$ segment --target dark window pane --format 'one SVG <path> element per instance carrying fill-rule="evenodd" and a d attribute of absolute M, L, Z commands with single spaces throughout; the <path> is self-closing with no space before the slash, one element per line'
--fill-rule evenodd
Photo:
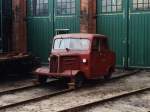
<path fill-rule="evenodd" d="M 48 14 L 48 0 L 31 0 L 31 15 L 34 16 L 47 16 Z"/>

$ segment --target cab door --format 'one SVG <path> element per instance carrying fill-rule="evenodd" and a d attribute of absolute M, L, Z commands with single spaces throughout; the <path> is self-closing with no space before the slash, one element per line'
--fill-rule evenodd
<path fill-rule="evenodd" d="M 92 71 L 91 69 L 92 73 L 92 78 L 96 78 L 101 76 L 105 74 L 105 66 L 104 66 L 106 61 L 105 57 L 105 53 L 102 52 L 101 43 L 102 40 L 98 38 L 97 38 L 93 40 L 92 47 L 91 59 L 92 63 L 91 61 L 92 65 L 91 66 Z"/>

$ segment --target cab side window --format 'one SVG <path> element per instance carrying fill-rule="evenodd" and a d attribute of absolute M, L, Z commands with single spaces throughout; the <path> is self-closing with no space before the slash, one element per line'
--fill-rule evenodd
<path fill-rule="evenodd" d="M 100 51 L 100 39 L 94 39 L 92 47 L 93 52 L 94 51 Z"/>
<path fill-rule="evenodd" d="M 108 46 L 107 39 L 103 38 L 105 39 L 102 39 L 100 43 L 101 45 L 101 49 L 105 49 L 104 50 L 108 49 Z"/>

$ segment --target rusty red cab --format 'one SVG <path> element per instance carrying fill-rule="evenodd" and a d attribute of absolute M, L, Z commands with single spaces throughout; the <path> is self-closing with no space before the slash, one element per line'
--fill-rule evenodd
<path fill-rule="evenodd" d="M 41 83 L 45 83 L 46 79 L 49 77 L 62 78 L 66 78 L 71 80 L 69 81 L 74 81 L 76 86 L 76 87 L 80 87 L 86 79 L 98 79 L 96 78 L 105 77 L 103 78 L 108 79 L 112 76 L 111 75 L 115 68 L 115 53 L 113 52 L 109 49 L 108 44 L 107 37 L 103 35 L 97 34 L 84 34 L 78 33 L 80 34 L 64 34 L 55 36 L 53 41 L 52 50 L 50 55 L 48 59 L 49 61 L 49 67 L 42 67 L 37 69 L 34 73 L 38 75 L 39 77 L 39 82 Z"/>

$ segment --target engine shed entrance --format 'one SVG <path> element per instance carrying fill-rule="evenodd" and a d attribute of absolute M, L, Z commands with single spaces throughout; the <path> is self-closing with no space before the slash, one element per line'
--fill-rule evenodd
<path fill-rule="evenodd" d="M 80 0 L 27 0 L 27 10 L 28 14 L 27 25 L 27 29 L 28 35 L 27 33 L 28 39 L 28 50 L 34 54 L 35 55 L 41 57 L 41 58 L 43 62 L 47 62 L 47 58 L 50 52 L 52 44 L 53 36 L 58 33 L 64 32 L 67 28 L 67 33 L 78 32 L 80 31 L 80 19 L 79 15 L 80 11 Z M 58 31 L 58 29 L 61 29 L 61 31 Z"/>
<path fill-rule="evenodd" d="M 150 43 L 150 34 L 149 30 L 150 26 L 150 1 L 148 0 L 97 0 L 97 33 L 108 35 L 111 48 L 116 52 L 117 56 L 117 65 L 120 67 L 128 67 L 145 68 L 150 67 Z"/>

